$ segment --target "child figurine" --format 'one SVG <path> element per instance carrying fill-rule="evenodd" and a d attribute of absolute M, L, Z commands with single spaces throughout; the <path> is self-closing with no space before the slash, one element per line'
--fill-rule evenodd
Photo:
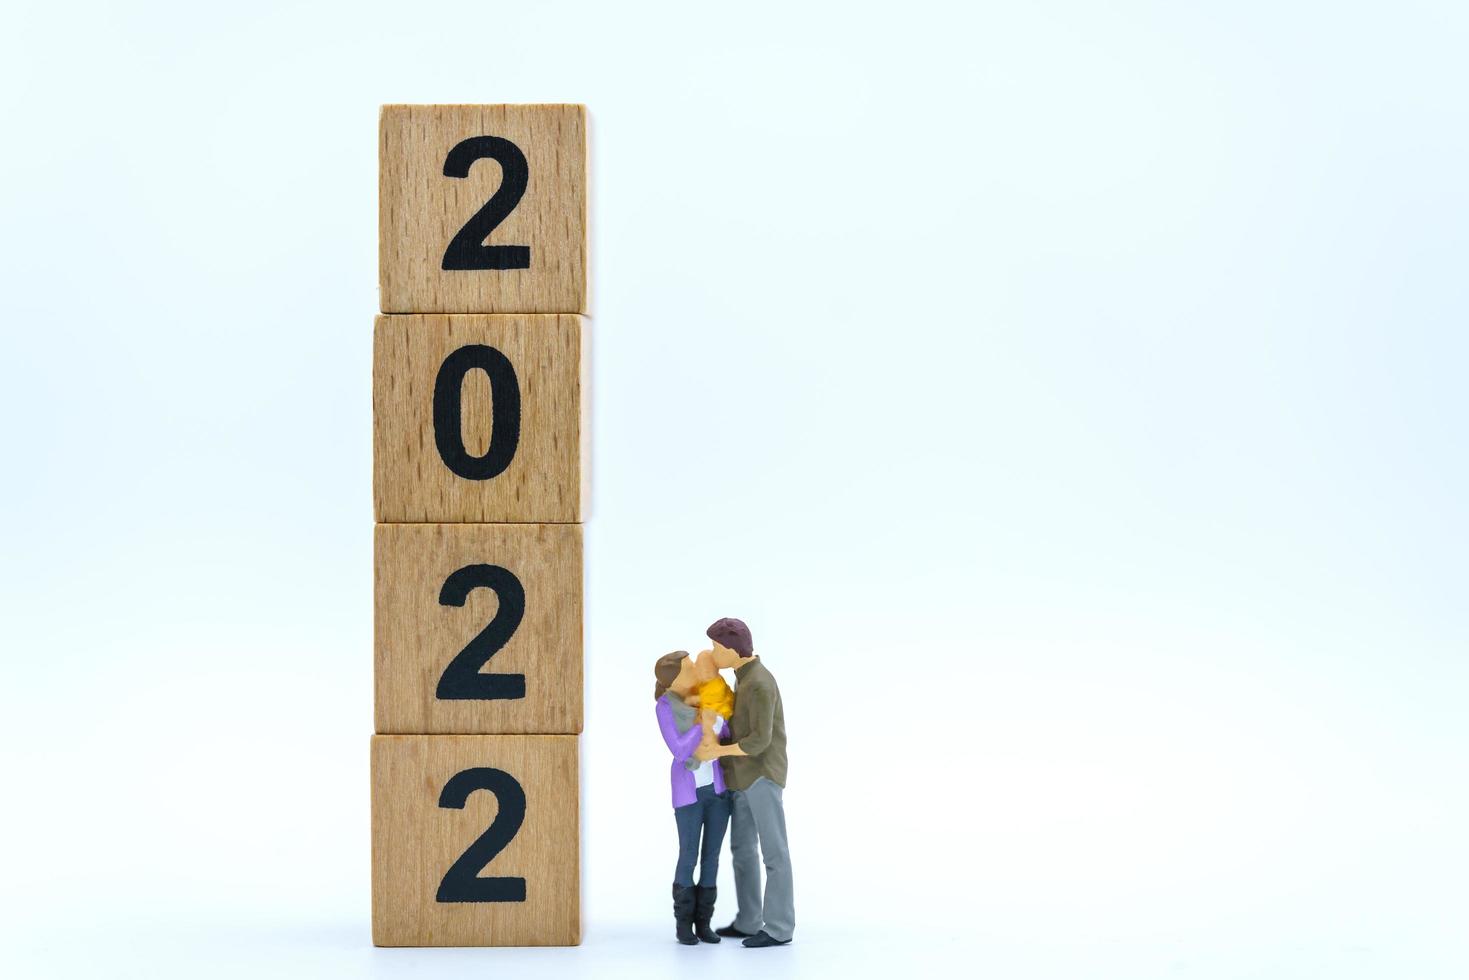
<path fill-rule="evenodd" d="M 716 742 L 727 730 L 727 717 L 734 707 L 727 688 L 711 658 L 702 668 L 683 650 L 661 656 L 654 666 L 656 714 L 663 739 L 674 756 L 671 768 L 672 801 L 679 842 L 679 852 L 672 889 L 677 939 L 681 944 L 716 943 L 721 939 L 710 926 L 717 895 L 716 885 L 720 852 L 730 817 L 730 804 L 719 762 L 695 759 L 694 754 L 702 743 Z M 693 875 L 696 858 L 700 867 L 697 886 Z M 705 689 L 710 702 L 702 707 Z"/>
<path fill-rule="evenodd" d="M 720 674 L 711 651 L 706 651 L 693 659 L 695 674 L 698 683 L 696 699 L 686 702 L 700 709 L 700 722 L 706 730 L 711 728 L 716 716 L 727 724 L 734 713 L 734 693 Z"/>

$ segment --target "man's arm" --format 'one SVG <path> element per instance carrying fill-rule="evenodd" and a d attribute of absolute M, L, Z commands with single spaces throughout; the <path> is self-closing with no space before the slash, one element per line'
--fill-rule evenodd
<path fill-rule="evenodd" d="M 694 755 L 700 762 L 730 756 L 744 756 L 748 754 L 741 747 L 741 743 L 721 744 L 715 741 L 707 741 L 700 744 Z"/>
<path fill-rule="evenodd" d="M 695 757 L 702 761 L 730 756 L 747 756 L 758 755 L 767 749 L 773 737 L 774 711 L 774 700 L 768 691 L 752 691 L 746 696 L 754 699 L 751 733 L 738 742 L 722 746 L 706 739 L 695 753 Z"/>

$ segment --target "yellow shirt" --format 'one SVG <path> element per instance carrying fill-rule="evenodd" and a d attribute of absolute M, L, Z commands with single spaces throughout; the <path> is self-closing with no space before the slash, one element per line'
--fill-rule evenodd
<path fill-rule="evenodd" d="M 717 677 L 701 685 L 698 689 L 700 700 L 700 707 L 714 711 L 727 721 L 731 718 L 734 708 L 734 700 L 732 690 L 722 677 Z"/>

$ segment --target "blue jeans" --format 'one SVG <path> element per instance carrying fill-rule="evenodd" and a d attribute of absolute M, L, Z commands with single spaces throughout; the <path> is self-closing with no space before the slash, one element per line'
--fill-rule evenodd
<path fill-rule="evenodd" d="M 674 880 L 675 884 L 687 887 L 695 884 L 693 875 L 696 857 L 700 866 L 699 887 L 714 888 L 717 880 L 719 856 L 728 825 L 731 811 L 728 793 L 716 794 L 711 785 L 697 788 L 695 803 L 673 808 L 679 839 L 679 854 Z"/>

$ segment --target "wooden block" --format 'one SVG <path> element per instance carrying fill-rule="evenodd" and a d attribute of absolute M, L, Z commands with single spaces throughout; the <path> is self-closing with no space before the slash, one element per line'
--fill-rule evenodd
<path fill-rule="evenodd" d="M 375 719 L 378 733 L 578 733 L 582 726 L 582 527 L 578 524 L 378 524 L 375 533 Z"/>
<path fill-rule="evenodd" d="M 584 464 L 587 447 L 584 321 L 576 315 L 436 315 L 377 317 L 374 351 L 374 500 L 378 522 L 580 522 L 588 489 Z"/>
<path fill-rule="evenodd" d="M 380 297 L 382 312 L 586 312 L 586 113 L 581 105 L 387 105 L 382 108 L 380 127 Z"/>
<path fill-rule="evenodd" d="M 479 946 L 576 945 L 580 942 L 578 737 L 574 735 L 376 735 L 372 741 L 372 900 L 373 942 L 380 946 Z"/>

